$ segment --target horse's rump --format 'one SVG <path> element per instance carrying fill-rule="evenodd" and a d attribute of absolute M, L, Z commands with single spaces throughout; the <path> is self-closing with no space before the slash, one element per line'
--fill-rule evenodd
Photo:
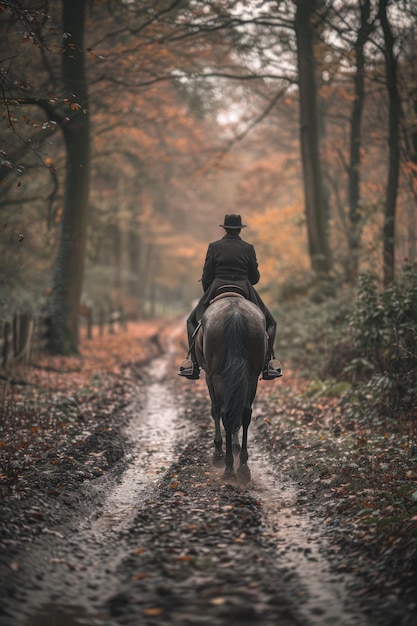
<path fill-rule="evenodd" d="M 196 353 L 199 364 L 206 372 L 212 375 L 221 370 L 223 365 L 229 364 L 232 356 L 240 357 L 250 355 L 250 375 L 259 374 L 263 364 L 267 346 L 266 339 L 265 317 L 259 307 L 244 298 L 230 296 L 222 298 L 212 303 L 205 312 L 201 321 L 201 327 L 196 338 Z"/>
<path fill-rule="evenodd" d="M 207 383 L 222 417 L 225 430 L 233 433 L 239 428 L 243 408 L 251 405 L 257 386 L 257 381 L 263 365 L 266 351 L 265 317 L 258 307 L 249 301 L 235 297 L 227 297 L 212 303 L 203 315 L 201 328 L 196 344 L 197 359 L 201 367 L 206 371 Z"/>

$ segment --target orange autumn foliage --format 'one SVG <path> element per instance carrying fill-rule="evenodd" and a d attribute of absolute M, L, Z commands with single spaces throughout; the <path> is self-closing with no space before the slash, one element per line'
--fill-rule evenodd
<path fill-rule="evenodd" d="M 288 205 L 281 208 L 274 207 L 268 208 L 261 212 L 253 213 L 250 218 L 251 241 L 256 248 L 261 275 L 260 286 L 268 289 L 279 283 L 287 281 L 297 272 L 307 271 L 309 267 L 309 258 L 307 253 L 306 232 L 302 203 L 293 205 Z"/>

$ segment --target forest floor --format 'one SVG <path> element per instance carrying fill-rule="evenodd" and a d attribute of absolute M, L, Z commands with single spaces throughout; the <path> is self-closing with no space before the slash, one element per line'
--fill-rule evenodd
<path fill-rule="evenodd" d="M 260 382 L 249 435 L 251 480 L 245 485 L 223 479 L 222 471 L 211 464 L 213 430 L 205 381 L 182 380 L 175 374 L 184 349 L 184 323 L 156 321 L 131 324 L 127 331 L 83 341 L 81 357 L 55 358 L 38 355 L 32 366 L 1 374 L 0 487 L 0 619 L 3 626 L 102 624 L 180 625 L 285 624 L 417 626 L 417 464 L 416 435 L 409 423 L 360 424 L 346 421 L 338 395 L 311 393 L 309 381 L 285 366 L 282 380 Z"/>

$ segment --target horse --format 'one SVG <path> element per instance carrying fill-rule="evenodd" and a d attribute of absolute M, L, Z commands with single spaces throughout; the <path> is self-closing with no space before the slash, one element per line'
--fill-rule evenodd
<path fill-rule="evenodd" d="M 237 434 L 241 426 L 243 431 L 239 457 L 240 464 L 236 475 L 241 482 L 247 482 L 251 479 L 248 464 L 247 436 L 252 414 L 252 405 L 255 398 L 259 378 L 265 359 L 268 342 L 264 313 L 256 305 L 237 293 L 223 293 L 213 300 L 202 316 L 200 329 L 197 333 L 195 345 L 197 362 L 206 374 L 206 381 L 211 401 L 211 414 L 215 424 L 214 451 L 214 460 L 216 464 L 225 462 L 224 477 L 229 478 L 235 477 L 232 439 L 237 439 Z M 224 456 L 222 447 L 221 420 L 224 428 L 226 440 L 226 452 Z"/>

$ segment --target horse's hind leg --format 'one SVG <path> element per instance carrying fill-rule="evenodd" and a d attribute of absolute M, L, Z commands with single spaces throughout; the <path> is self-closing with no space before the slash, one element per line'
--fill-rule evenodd
<path fill-rule="evenodd" d="M 242 445 L 239 457 L 241 465 L 245 465 L 249 459 L 248 454 L 247 443 L 248 431 L 251 420 L 252 410 L 250 407 L 245 407 L 243 411 L 242 418 L 242 427 L 243 431 L 242 438 Z"/>
<path fill-rule="evenodd" d="M 224 456 L 223 448 L 222 446 L 223 442 L 221 432 L 220 419 L 220 415 L 219 411 L 213 411 L 213 417 L 215 425 L 215 435 L 214 440 L 215 450 L 213 454 L 213 463 L 218 466 L 223 464 Z"/>
<path fill-rule="evenodd" d="M 213 463 L 217 466 L 222 465 L 224 458 L 224 454 L 222 446 L 223 442 L 221 433 L 220 414 L 220 410 L 219 405 L 216 399 L 213 386 L 211 379 L 207 378 L 207 383 L 210 395 L 211 401 L 211 414 L 214 421 L 215 427 L 215 431 L 214 442 L 215 450 L 213 454 Z"/>
<path fill-rule="evenodd" d="M 239 454 L 240 465 L 237 471 L 239 482 L 246 483 L 250 481 L 251 477 L 250 471 L 247 462 L 249 457 L 248 456 L 247 442 L 248 430 L 251 421 L 252 409 L 249 407 L 245 407 L 243 411 L 242 418 L 242 427 L 243 431 L 242 438 L 242 445 L 240 455 Z"/>
<path fill-rule="evenodd" d="M 225 470 L 224 474 L 225 478 L 234 478 L 235 474 L 233 467 L 234 460 L 232 444 L 232 435 L 226 432 L 226 442 L 225 465 Z"/>

